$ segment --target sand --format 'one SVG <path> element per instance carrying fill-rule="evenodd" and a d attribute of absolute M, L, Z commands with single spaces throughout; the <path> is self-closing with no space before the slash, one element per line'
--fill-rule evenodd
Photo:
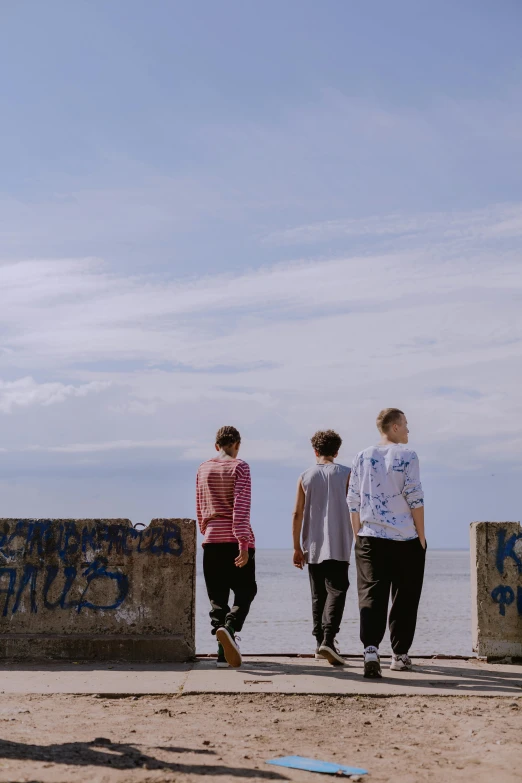
<path fill-rule="evenodd" d="M 3 695 L 0 710 L 0 781 L 71 783 L 78 781 L 94 783 L 199 781 L 202 777 L 222 781 L 328 781 L 329 776 L 277 768 L 263 763 L 271 757 L 299 754 L 369 769 L 368 783 L 418 783 L 422 781 L 463 781 L 477 783 L 519 783 L 522 772 L 522 697 L 398 697 L 258 695 L 201 695 L 111 698 L 91 696 L 55 695 Z"/>

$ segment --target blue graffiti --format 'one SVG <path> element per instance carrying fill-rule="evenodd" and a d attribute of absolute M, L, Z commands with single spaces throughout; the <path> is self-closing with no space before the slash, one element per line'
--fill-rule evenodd
<path fill-rule="evenodd" d="M 127 595 L 129 587 L 129 581 L 127 575 L 123 573 L 107 571 L 107 559 L 101 558 L 88 566 L 83 575 L 87 580 L 87 584 L 78 603 L 78 614 L 84 608 L 99 610 L 115 610 L 122 604 Z M 86 595 L 93 581 L 106 578 L 114 581 L 118 588 L 118 593 L 114 601 L 110 604 L 101 605 L 92 603 L 86 599 Z"/>
<path fill-rule="evenodd" d="M 22 595 L 27 585 L 30 584 L 30 609 L 31 613 L 37 613 L 36 591 L 37 581 L 38 567 L 30 564 L 26 564 L 23 571 L 12 612 L 14 615 L 18 610 Z"/>
<path fill-rule="evenodd" d="M 78 574 L 76 566 L 64 566 L 63 571 L 64 582 L 58 597 L 55 601 L 49 600 L 49 593 L 60 571 L 57 565 L 46 566 L 42 590 L 43 606 L 50 611 L 59 608 L 65 610 L 75 609 L 79 614 L 83 609 L 102 610 L 115 610 L 121 605 L 127 596 L 129 589 L 129 580 L 127 575 L 119 571 L 111 571 L 107 569 L 108 563 L 105 558 L 100 558 L 92 562 L 81 572 L 81 576 L 86 582 L 79 599 L 70 599 L 69 595 L 76 582 Z M 30 591 L 30 613 L 37 613 L 38 576 L 44 570 L 30 564 L 26 564 L 22 572 L 18 587 L 16 589 L 17 569 L 4 567 L 0 569 L 0 594 L 6 594 L 2 615 L 7 617 L 11 598 L 16 595 L 11 611 L 13 615 L 18 612 L 23 594 L 28 586 Z M 95 581 L 100 579 L 108 579 L 113 581 L 117 589 L 116 598 L 110 603 L 100 604 L 88 599 L 89 590 Z M 2 576 L 10 577 L 6 586 L 2 584 Z"/>
<path fill-rule="evenodd" d="M 499 613 L 503 616 L 505 616 L 505 607 L 511 605 L 516 597 L 513 590 L 511 587 L 503 585 L 499 585 L 492 591 L 491 596 L 495 602 L 499 605 Z"/>
<path fill-rule="evenodd" d="M 122 557 L 145 553 L 178 557 L 183 554 L 184 546 L 180 528 L 175 522 L 165 522 L 139 531 L 127 525 L 93 522 L 82 524 L 70 519 L 59 523 L 48 520 L 17 520 L 14 524 L 6 522 L 0 532 L 0 556 L 5 562 L 0 568 L 0 596 L 4 596 L 2 610 L 2 617 L 22 611 L 38 612 L 39 606 L 49 610 L 71 610 L 80 613 L 85 610 L 108 611 L 117 609 L 127 597 L 129 590 L 129 578 L 122 568 L 108 566 L 111 555 Z M 102 586 L 103 603 L 96 602 L 96 585 Z M 24 603 L 24 596 L 28 596 L 28 604 Z M 115 590 L 112 599 L 111 584 Z"/>
<path fill-rule="evenodd" d="M 74 521 L 66 521 L 57 525 L 50 521 L 18 520 L 11 530 L 0 531 L 0 555 L 7 561 L 37 555 L 42 561 L 55 553 L 64 564 L 76 561 L 81 554 L 87 559 L 91 553 L 97 556 L 102 552 L 109 556 L 114 553 L 120 555 L 149 552 L 155 555 L 170 555 L 178 557 L 182 555 L 184 548 L 180 527 L 174 523 L 165 523 L 160 526 L 153 526 L 140 530 L 121 524 L 87 524 L 80 526 Z"/>
<path fill-rule="evenodd" d="M 509 557 L 512 558 L 516 565 L 519 573 L 522 573 L 522 560 L 515 550 L 515 546 L 518 540 L 522 541 L 522 534 L 514 534 L 506 541 L 506 529 L 502 529 L 497 532 L 497 545 L 496 566 L 500 574 L 504 573 L 504 560 Z"/>
<path fill-rule="evenodd" d="M 8 607 L 9 601 L 13 594 L 16 581 L 17 573 L 16 568 L 10 568 L 4 567 L 0 569 L 0 594 L 5 593 L 6 597 L 3 610 L 2 615 L 6 616 L 8 612 Z M 9 576 L 9 581 L 7 587 L 1 585 L 2 577 L 4 576 Z"/>

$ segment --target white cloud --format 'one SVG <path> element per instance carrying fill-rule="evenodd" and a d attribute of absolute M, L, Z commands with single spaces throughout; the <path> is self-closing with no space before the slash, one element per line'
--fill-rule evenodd
<path fill-rule="evenodd" d="M 0 381 L 0 412 L 7 414 L 17 407 L 46 406 L 60 403 L 71 397 L 84 397 L 89 394 L 101 391 L 109 386 L 111 382 L 95 381 L 76 386 L 59 382 L 45 383 L 37 383 L 32 377 L 28 376 L 14 381 Z"/>
<path fill-rule="evenodd" d="M 190 445 L 190 443 L 184 440 L 172 439 L 168 440 L 145 440 L 139 441 L 129 440 L 125 440 L 102 442 L 80 443 L 66 444 L 55 446 L 42 446 L 36 445 L 27 447 L 25 451 L 43 451 L 54 453 L 78 454 L 140 449 L 171 449 L 183 447 Z"/>
<path fill-rule="evenodd" d="M 257 459 L 271 452 L 273 460 L 291 460 L 308 448 L 308 436 L 319 426 L 337 426 L 344 436 L 348 455 L 374 437 L 374 416 L 382 406 L 395 403 L 407 409 L 420 452 L 433 464 L 439 464 L 444 446 L 446 462 L 483 464 L 482 438 L 495 438 L 504 446 L 491 459 L 518 458 L 517 439 L 522 436 L 522 404 L 520 396 L 522 345 L 522 270 L 518 248 L 522 231 L 522 205 L 512 203 L 474 212 L 386 217 L 381 222 L 390 238 L 382 245 L 378 219 L 317 224 L 311 234 L 329 237 L 331 229 L 365 235 L 365 246 L 330 258 L 300 260 L 234 275 L 218 275 L 186 281 L 110 273 L 98 260 L 27 262 L 0 266 L 0 284 L 5 304 L 0 313 L 3 340 L 0 350 L 0 366 L 12 372 L 53 368 L 58 382 L 39 384 L 31 379 L 0 385 L 0 410 L 12 410 L 15 405 L 42 405 L 99 390 L 108 379 L 113 385 L 104 423 L 80 422 L 70 444 L 42 443 L 42 447 L 71 452 L 141 448 L 178 448 L 185 459 L 201 457 L 216 427 L 225 422 L 239 422 Z M 305 226 L 280 238 L 285 242 L 308 230 Z M 267 433 L 267 421 L 278 419 L 274 432 Z M 283 438 L 279 433 L 282 421 L 287 428 Z M 16 447 L 16 432 L 10 445 Z"/>

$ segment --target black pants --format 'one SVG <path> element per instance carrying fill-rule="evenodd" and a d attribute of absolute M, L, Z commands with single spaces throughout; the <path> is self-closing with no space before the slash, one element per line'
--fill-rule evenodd
<path fill-rule="evenodd" d="M 379 647 L 385 633 L 390 593 L 392 598 L 392 605 L 389 616 L 390 637 L 393 652 L 397 655 L 407 654 L 412 644 L 416 628 L 417 612 L 422 590 L 426 553 L 418 538 L 407 541 L 399 541 L 367 536 L 357 536 L 355 548 L 360 616 L 360 637 L 363 645 Z"/>
<path fill-rule="evenodd" d="M 313 634 L 320 645 L 326 637 L 332 642 L 339 631 L 345 605 L 347 591 L 349 586 L 348 571 L 349 563 L 345 561 L 331 560 L 326 560 L 316 564 L 309 564 L 308 568 L 312 598 Z"/>
<path fill-rule="evenodd" d="M 239 554 L 239 545 L 234 543 L 210 543 L 204 545 L 203 562 L 203 570 L 208 596 L 212 607 L 210 614 L 213 635 L 216 629 L 226 624 L 231 625 L 235 632 L 240 631 L 248 614 L 252 602 L 257 592 L 257 587 L 255 577 L 255 549 L 249 549 L 249 559 L 247 564 L 239 569 L 234 562 Z M 230 590 L 234 595 L 234 604 L 230 610 L 229 603 Z"/>

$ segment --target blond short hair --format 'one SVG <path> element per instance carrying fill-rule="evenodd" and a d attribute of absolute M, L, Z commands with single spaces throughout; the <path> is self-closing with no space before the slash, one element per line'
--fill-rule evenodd
<path fill-rule="evenodd" d="M 401 417 L 405 413 L 397 408 L 385 408 L 379 413 L 376 420 L 376 424 L 379 431 L 384 435 L 389 430 L 392 425 L 399 422 Z"/>

